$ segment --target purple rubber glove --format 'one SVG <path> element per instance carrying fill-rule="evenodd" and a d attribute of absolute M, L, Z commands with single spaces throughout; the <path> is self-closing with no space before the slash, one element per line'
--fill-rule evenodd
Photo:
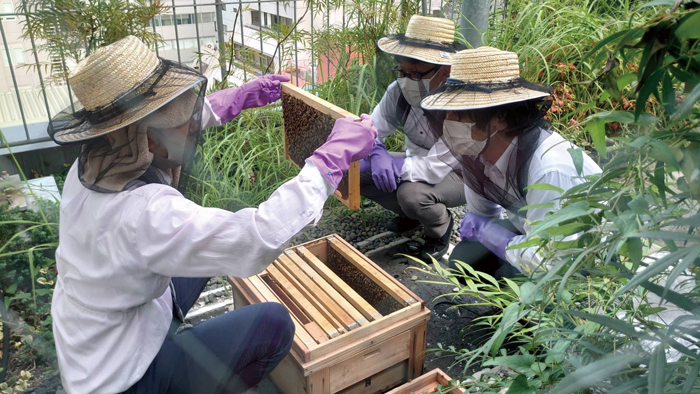
<path fill-rule="evenodd" d="M 373 125 L 371 115 L 361 114 L 361 121 L 357 121 L 351 116 L 336 120 L 334 127 L 327 140 L 322 146 L 318 148 L 308 160 L 313 163 L 330 183 L 336 188 L 342 179 L 343 173 L 347 171 L 351 162 L 365 158 L 370 152 L 377 136 L 377 130 Z"/>
<path fill-rule="evenodd" d="M 512 238 L 517 235 L 496 223 L 491 219 L 472 213 L 467 213 L 461 223 L 460 227 L 461 241 L 478 241 L 501 259 L 505 260 L 505 249 Z"/>
<path fill-rule="evenodd" d="M 377 188 L 387 193 L 391 193 L 397 189 L 397 180 L 400 180 L 401 174 L 401 168 L 405 158 L 391 156 L 382 143 L 377 143 L 372 150 L 369 156 L 371 163 L 372 178 Z"/>
<path fill-rule="evenodd" d="M 250 81 L 243 84 L 239 87 L 235 88 L 229 88 L 215 92 L 206 96 L 214 113 L 221 119 L 221 124 L 228 123 L 238 115 L 242 110 L 257 107 L 261 107 L 278 100 L 281 96 L 281 83 L 290 81 L 290 77 L 283 75 L 270 74 L 257 77 Z"/>
<path fill-rule="evenodd" d="M 365 158 L 360 161 L 360 173 L 366 173 L 371 172 L 371 163 L 370 158 Z"/>

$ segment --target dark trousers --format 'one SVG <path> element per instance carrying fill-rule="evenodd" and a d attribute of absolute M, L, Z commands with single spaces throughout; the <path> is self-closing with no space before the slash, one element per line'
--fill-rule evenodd
<path fill-rule="evenodd" d="M 449 260 L 449 267 L 455 270 L 456 266 L 455 261 L 459 261 L 469 265 L 476 270 L 491 275 L 496 279 L 507 278 L 512 278 L 521 275 L 517 269 L 505 260 L 501 259 L 494 254 L 487 248 L 477 241 L 462 241 L 456 245 L 451 254 Z M 506 220 L 497 220 L 496 223 L 519 235 L 519 231 L 514 227 L 510 221 Z"/>
<path fill-rule="evenodd" d="M 237 309 L 175 333 L 179 322 L 173 320 L 173 328 L 167 336 L 159 352 L 141 380 L 129 389 L 126 393 L 240 393 L 256 385 L 273 370 L 288 353 L 294 337 L 294 325 L 285 307 L 276 303 L 262 303 Z M 184 315 L 190 309 L 210 278 L 172 278 L 177 297 L 177 302 Z"/>
<path fill-rule="evenodd" d="M 452 171 L 440 183 L 433 185 L 421 182 L 401 182 L 395 192 L 387 193 L 377 188 L 374 183 L 371 172 L 367 172 L 360 175 L 361 194 L 402 217 L 418 220 L 424 227 L 425 236 L 436 238 L 441 238 L 449 229 L 450 215 L 447 209 L 466 204 L 464 185 L 458 175 Z"/>

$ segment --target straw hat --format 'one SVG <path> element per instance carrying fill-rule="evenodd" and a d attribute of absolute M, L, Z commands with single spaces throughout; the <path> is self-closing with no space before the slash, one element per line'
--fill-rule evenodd
<path fill-rule="evenodd" d="M 455 24 L 451 19 L 413 15 L 408 23 L 405 35 L 390 36 L 381 38 L 378 42 L 379 49 L 387 53 L 415 59 L 433 64 L 448 65 L 452 64 L 454 53 L 465 46 L 455 43 Z"/>
<path fill-rule="evenodd" d="M 500 50 L 496 48 L 484 46 L 479 48 L 466 50 L 456 53 L 447 82 L 434 93 L 424 99 L 420 105 L 426 110 L 468 110 L 495 106 L 550 96 L 550 88 L 520 79 L 519 63 L 517 53 Z"/>
<path fill-rule="evenodd" d="M 159 58 L 142 42 L 134 36 L 129 36 L 110 45 L 98 49 L 78 64 L 69 74 L 68 81 L 79 103 L 75 105 L 75 114 L 70 107 L 53 118 L 49 126 L 49 132 L 57 143 L 62 144 L 78 142 L 100 136 L 131 124 L 145 117 L 196 85 L 206 81 L 202 75 L 193 70 Z"/>

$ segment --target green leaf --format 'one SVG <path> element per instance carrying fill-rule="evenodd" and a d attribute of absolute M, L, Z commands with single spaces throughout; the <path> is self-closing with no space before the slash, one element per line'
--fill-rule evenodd
<path fill-rule="evenodd" d="M 618 290 L 614 296 L 618 296 L 630 290 L 635 288 L 649 279 L 659 274 L 665 270 L 671 265 L 676 263 L 682 259 L 700 254 L 700 246 L 695 246 L 690 248 L 680 249 L 666 255 L 656 261 L 643 270 L 635 274 L 624 287 Z"/>
<path fill-rule="evenodd" d="M 603 315 L 591 314 L 574 310 L 569 310 L 564 312 L 579 317 L 580 317 L 607 327 L 618 333 L 623 334 L 631 338 L 646 337 L 647 335 L 642 332 L 636 331 L 634 327 L 630 324 L 618 319 Z"/>
<path fill-rule="evenodd" d="M 563 235 L 566 236 L 574 234 L 589 226 L 583 223 L 569 223 L 563 225 L 554 227 L 550 227 L 544 230 L 546 232 L 552 235 L 557 236 Z"/>
<path fill-rule="evenodd" d="M 528 186 L 523 189 L 528 190 L 532 190 L 530 189 L 539 190 L 543 190 L 556 191 L 560 193 L 560 194 L 564 192 L 564 190 L 560 188 L 550 184 L 544 183 L 536 183 L 538 184 L 533 184 Z"/>
<path fill-rule="evenodd" d="M 666 357 L 665 356 L 665 344 L 662 342 L 653 350 L 649 365 L 648 386 L 649 394 L 663 394 L 665 382 Z"/>
<path fill-rule="evenodd" d="M 641 147 L 650 142 L 651 138 L 650 136 L 646 134 L 636 138 L 626 145 L 628 146 L 637 149 L 641 148 Z"/>
<path fill-rule="evenodd" d="M 13 284 L 9 286 L 5 289 L 5 293 L 8 294 L 13 294 L 16 292 L 18 285 L 17 283 L 13 283 Z"/>
<path fill-rule="evenodd" d="M 681 394 L 690 394 L 692 389 L 695 384 L 695 382 L 700 374 L 700 363 L 697 359 L 691 371 L 688 375 L 687 379 L 683 387 L 683 390 Z"/>
<path fill-rule="evenodd" d="M 678 27 L 675 32 L 675 36 L 680 40 L 691 39 L 696 39 L 700 38 L 700 29 L 697 27 L 700 26 L 700 11 L 696 11 L 686 18 L 684 18 Z"/>
<path fill-rule="evenodd" d="M 686 98 L 677 109 L 675 113 L 670 118 L 674 121 L 680 120 L 686 117 L 691 111 L 696 101 L 700 100 L 700 84 L 697 84 L 691 92 L 687 94 Z"/>
<path fill-rule="evenodd" d="M 674 5 L 675 1 L 676 0 L 655 0 L 647 3 L 639 7 L 640 9 L 643 8 L 658 6 L 667 6 L 669 7 Z"/>
<path fill-rule="evenodd" d="M 599 118 L 593 118 L 588 122 L 586 124 L 586 128 L 588 131 L 595 147 L 598 151 L 601 157 L 606 157 L 607 150 L 605 139 L 605 126 L 606 120 Z"/>
<path fill-rule="evenodd" d="M 514 379 L 509 388 L 506 394 L 529 394 L 535 392 L 536 388 L 528 386 L 528 381 L 526 375 L 520 374 Z"/>
<path fill-rule="evenodd" d="M 553 208 L 555 203 L 551 202 L 549 203 L 540 204 L 526 205 L 519 209 L 519 212 L 526 211 L 532 209 L 549 208 Z"/>
<path fill-rule="evenodd" d="M 578 218 L 582 216 L 586 216 L 594 212 L 594 209 L 590 207 L 587 201 L 578 201 L 578 202 L 571 204 L 560 210 L 555 212 L 552 214 L 545 217 L 541 222 L 534 226 L 528 235 L 530 237 L 534 236 L 547 229 L 548 228 L 557 226 L 561 223 L 570 220 Z"/>
<path fill-rule="evenodd" d="M 651 155 L 657 160 L 663 161 L 665 163 L 673 166 L 678 169 L 680 169 L 680 165 L 673 152 L 670 147 L 666 143 L 662 141 L 657 139 L 653 139 L 650 144 L 652 148 L 651 151 Z"/>
<path fill-rule="evenodd" d="M 664 76 L 662 80 L 662 91 L 663 103 L 665 111 L 669 114 L 673 114 L 675 111 L 675 95 L 676 93 L 669 73 L 664 73 Z"/>
<path fill-rule="evenodd" d="M 696 315 L 700 315 L 700 305 L 696 304 L 694 301 L 682 294 L 676 292 L 672 290 L 668 290 L 661 286 L 651 282 L 646 281 L 641 283 L 640 285 L 647 290 L 657 295 L 666 301 L 671 303 L 687 311 Z M 631 278 L 631 275 L 625 274 L 624 277 Z"/>
<path fill-rule="evenodd" d="M 545 241 L 544 239 L 538 238 L 533 238 L 526 241 L 512 245 L 510 245 L 505 249 L 508 250 L 514 250 L 536 246 L 541 246 Z"/>
<path fill-rule="evenodd" d="M 640 86 L 638 85 L 639 92 L 638 92 L 636 108 L 635 113 L 635 117 L 639 118 L 644 111 L 646 103 L 650 95 L 654 94 L 658 97 L 658 85 L 666 70 L 662 68 L 653 72 L 645 82 Z"/>
<path fill-rule="evenodd" d="M 634 264 L 637 268 L 642 261 L 643 255 L 643 246 L 642 241 L 638 238 L 628 238 L 625 242 L 627 249 L 627 255 Z"/>
<path fill-rule="evenodd" d="M 620 371 L 628 367 L 629 364 L 640 360 L 640 356 L 632 355 L 622 354 L 602 359 L 577 369 L 568 375 L 557 384 L 549 393 L 552 394 L 568 394 L 575 393 L 595 385 L 600 382 L 616 374 Z"/>
<path fill-rule="evenodd" d="M 649 213 L 649 205 L 647 201 L 643 195 L 639 195 L 632 200 L 628 205 L 632 212 L 638 215 L 644 215 Z"/>
<path fill-rule="evenodd" d="M 483 363 L 482 365 L 487 366 L 502 366 L 510 368 L 518 372 L 523 373 L 530 373 L 530 367 L 536 360 L 534 355 L 528 354 L 518 355 L 500 357 L 496 357 Z"/>
<path fill-rule="evenodd" d="M 584 61 L 593 54 L 595 53 L 607 44 L 631 32 L 628 30 L 626 31 L 621 31 L 613 34 L 607 37 L 595 44 L 593 48 L 587 53 L 583 56 L 582 61 Z"/>
<path fill-rule="evenodd" d="M 578 175 L 582 177 L 583 169 L 583 152 L 581 148 L 570 148 L 566 150 L 569 152 L 569 153 L 575 166 Z"/>

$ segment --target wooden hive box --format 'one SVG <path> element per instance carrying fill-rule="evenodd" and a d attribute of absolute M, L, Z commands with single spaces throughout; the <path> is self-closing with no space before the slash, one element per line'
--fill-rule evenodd
<path fill-rule="evenodd" d="M 387 394 L 432 394 L 438 392 L 438 387 L 440 387 L 440 392 L 448 394 L 460 394 L 466 391 L 460 387 L 454 388 L 448 392 L 443 391 L 451 386 L 450 383 L 452 379 L 441 370 L 442 369 L 437 368 L 409 382 L 386 393 Z"/>
<path fill-rule="evenodd" d="M 320 98 L 290 83 L 283 83 L 282 88 L 282 102 L 284 125 L 285 157 L 301 168 L 304 164 L 306 159 L 319 147 L 325 143 L 332 130 L 335 120 L 349 116 L 358 117 L 351 113 Z M 360 181 L 359 162 L 353 162 L 333 195 L 352 210 L 360 210 Z"/>
<path fill-rule="evenodd" d="M 297 328 L 290 353 L 270 375 L 283 394 L 361 394 L 381 393 L 422 374 L 423 370 L 427 323 L 431 313 L 416 295 L 337 235 L 330 236 L 288 249 L 263 273 L 249 278 L 228 278 L 233 286 L 235 307 L 269 301 L 282 303 L 287 307 Z"/>

